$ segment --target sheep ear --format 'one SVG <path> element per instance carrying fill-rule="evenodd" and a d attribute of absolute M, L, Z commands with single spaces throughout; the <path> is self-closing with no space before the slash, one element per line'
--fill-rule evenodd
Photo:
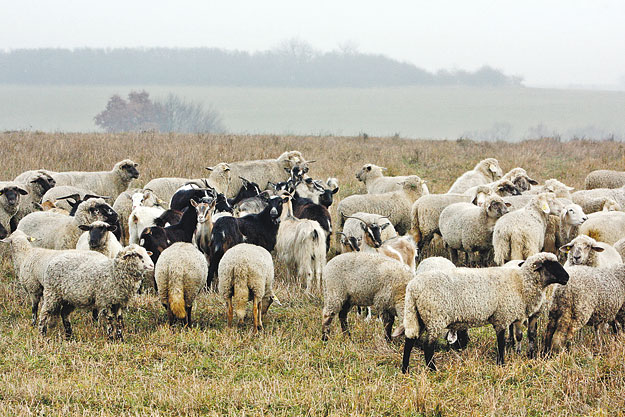
<path fill-rule="evenodd" d="M 592 250 L 596 251 L 597 252 L 603 252 L 605 249 L 602 247 L 596 246 L 592 246 Z"/>
<path fill-rule="evenodd" d="M 39 239 L 29 236 L 27 237 L 28 241 L 33 242 L 38 240 Z"/>
<path fill-rule="evenodd" d="M 209 171 L 213 171 L 214 169 L 214 167 L 205 167 L 205 169 Z"/>
<path fill-rule="evenodd" d="M 491 172 L 495 173 L 497 172 L 497 168 L 494 164 L 490 164 L 489 168 Z"/>
<path fill-rule="evenodd" d="M 90 230 L 90 226 L 88 225 L 78 225 L 79 229 L 84 231 L 88 231 Z"/>
<path fill-rule="evenodd" d="M 335 188 L 334 191 L 333 189 L 331 193 L 334 194 L 335 194 L 339 191 L 339 187 Z"/>
<path fill-rule="evenodd" d="M 535 179 L 528 178 L 528 182 L 532 185 L 538 185 L 538 181 L 534 180 Z"/>
<path fill-rule="evenodd" d="M 543 203 L 542 201 L 541 207 L 540 207 L 543 212 L 547 214 L 551 213 L 550 212 L 550 209 L 548 204 L 545 200 Z"/>
<path fill-rule="evenodd" d="M 570 245 L 565 245 L 561 247 L 560 246 L 559 250 L 564 253 L 568 253 L 570 250 L 572 246 Z"/>
<path fill-rule="evenodd" d="M 27 195 L 28 193 L 28 191 L 20 187 L 16 187 L 17 192 L 22 195 Z"/>

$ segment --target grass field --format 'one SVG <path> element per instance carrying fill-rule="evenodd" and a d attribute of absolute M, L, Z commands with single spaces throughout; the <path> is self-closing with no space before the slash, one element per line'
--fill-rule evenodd
<path fill-rule="evenodd" d="M 94 116 L 104 109 L 110 95 L 119 94 L 125 97 L 130 90 L 146 89 L 153 97 L 165 97 L 170 93 L 213 107 L 219 111 L 229 132 L 240 134 L 351 135 L 366 133 L 371 136 L 399 136 L 409 138 L 455 139 L 462 137 L 485 140 L 512 140 L 553 136 L 602 139 L 613 135 L 619 139 L 625 139 L 625 92 L 566 90 L 515 87 L 499 88 L 413 86 L 389 88 L 330 88 L 324 89 L 185 86 L 46 86 L 0 85 L 0 130 L 27 130 L 87 132 L 95 131 Z"/>
<path fill-rule="evenodd" d="M 76 339 L 64 342 L 58 326 L 44 339 L 31 327 L 25 292 L 16 284 L 10 263 L 4 260 L 0 276 L 0 415 L 26 415 L 127 416 L 150 415 L 333 415 L 407 416 L 416 415 L 624 415 L 625 409 L 625 336 L 605 335 L 599 342 L 586 330 L 575 342 L 570 350 L 553 357 L 534 360 L 509 352 L 506 366 L 495 366 L 496 342 L 492 328 L 472 329 L 470 347 L 459 353 L 442 349 L 435 355 L 440 371 L 434 374 L 425 369 L 420 351 L 414 353 L 409 377 L 399 372 L 403 342 L 385 343 L 380 322 L 366 322 L 350 313 L 351 339 L 341 335 L 335 322 L 329 343 L 321 342 L 321 296 L 304 297 L 302 283 L 286 281 L 284 267 L 276 265 L 276 292 L 284 306 L 272 306 L 265 318 L 265 330 L 259 336 L 252 335 L 250 319 L 241 328 L 226 328 L 224 302 L 214 293 L 200 294 L 194 311 L 197 327 L 171 330 L 166 323 L 165 312 L 153 294 L 136 296 L 126 314 L 126 341 L 109 344 L 101 327 L 93 325 L 89 313 L 77 311 L 71 316 Z M 337 176 L 342 184 L 339 199 L 363 189 L 353 175 L 364 163 L 371 162 L 388 167 L 391 175 L 416 173 L 427 180 L 432 192 L 444 192 L 455 178 L 485 156 L 496 157 L 505 170 L 520 165 L 540 181 L 554 176 L 575 187 L 580 187 L 587 172 L 601 167 L 625 169 L 625 145 L 617 142 L 578 141 L 563 143 L 553 140 L 530 141 L 517 144 L 461 141 L 431 141 L 345 137 L 320 137 L 60 134 L 13 133 L 1 135 L 3 163 L 0 167 L 1 178 L 8 179 L 29 168 L 94 170 L 109 169 L 117 161 L 128 157 L 140 163 L 140 184 L 159 176 L 203 176 L 203 167 L 222 161 L 273 157 L 286 150 L 299 149 L 307 158 L 318 160 L 310 172 L 315 177 Z"/>

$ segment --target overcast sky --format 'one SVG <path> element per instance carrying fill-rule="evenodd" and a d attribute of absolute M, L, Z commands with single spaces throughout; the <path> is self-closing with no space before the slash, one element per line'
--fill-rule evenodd
<path fill-rule="evenodd" d="M 356 45 L 361 52 L 380 53 L 430 70 L 459 68 L 471 70 L 486 64 L 510 74 L 524 77 L 526 85 L 551 86 L 584 85 L 625 85 L 625 0 L 537 0 L 515 1 L 473 0 L 403 1 L 321 0 L 306 2 L 292 0 L 216 1 L 187 0 L 171 1 L 145 0 L 71 1 L 67 0 L 39 1 L 24 0 L 12 1 L 0 0 L 0 49 L 51 47 L 126 47 L 142 46 L 197 47 L 203 46 L 254 51 L 270 49 L 291 38 L 299 38 L 322 50 L 331 50 L 345 44 Z"/>

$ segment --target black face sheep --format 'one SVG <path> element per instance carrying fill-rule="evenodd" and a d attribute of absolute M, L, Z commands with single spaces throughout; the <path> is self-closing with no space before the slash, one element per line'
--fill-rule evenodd
<path fill-rule="evenodd" d="M 76 250 L 90 250 L 101 253 L 110 258 L 114 258 L 122 248 L 122 246 L 112 232 L 116 230 L 116 226 L 101 221 L 97 221 L 87 225 L 80 225 L 79 229 L 83 231 L 76 245 Z"/>
<path fill-rule="evenodd" d="M 262 247 L 245 243 L 241 243 L 226 252 L 221 260 L 218 273 L 219 279 L 219 293 L 227 300 L 227 315 L 228 325 L 232 326 L 233 312 L 237 315 L 240 323 L 244 320 L 246 313 L 246 305 L 248 300 L 253 301 L 253 311 L 254 331 L 263 329 L 262 318 L 274 300 L 279 303 L 273 292 L 274 268 L 270 253 Z"/>
<path fill-rule="evenodd" d="M 154 266 L 145 249 L 133 244 L 122 249 L 115 258 L 111 259 L 99 253 L 90 251 L 86 252 L 82 251 L 60 254 L 50 261 L 45 272 L 43 283 L 44 290 L 39 329 L 42 335 L 46 336 L 49 318 L 60 314 L 63 322 L 66 338 L 71 338 L 72 331 L 68 316 L 75 308 L 97 310 L 107 318 L 107 333 L 109 338 L 123 339 L 122 331 L 123 327 L 122 313 L 129 300 L 137 291 L 145 275 L 153 270 Z"/>
<path fill-rule="evenodd" d="M 35 172 L 30 176 L 25 178 L 24 182 L 18 182 L 28 193 L 20 198 L 19 208 L 12 220 L 15 226 L 19 223 L 20 220 L 28 214 L 35 211 L 41 211 L 41 206 L 38 205 L 42 200 L 43 195 L 50 189 L 55 186 L 55 180 L 44 170 L 40 170 Z"/>
<path fill-rule="evenodd" d="M 339 255 L 329 261 L 323 271 L 324 283 L 324 303 L 322 321 L 322 340 L 327 340 L 334 316 L 338 314 L 343 333 L 348 333 L 347 315 L 352 306 L 372 307 L 381 314 L 384 325 L 386 339 L 390 341 L 393 323 L 396 315 L 401 323 L 403 319 L 403 308 L 405 289 L 407 284 L 414 276 L 412 271 L 405 265 L 383 255 L 375 253 L 353 252 Z"/>
<path fill-rule="evenodd" d="M 502 178 L 510 181 L 523 193 L 530 190 L 532 187 L 532 185 L 538 185 L 537 181 L 529 177 L 525 169 L 517 167 L 507 172 Z"/>
<path fill-rule="evenodd" d="M 621 257 L 614 247 L 602 242 L 598 242 L 586 235 L 579 235 L 570 242 L 560 248 L 560 251 L 567 254 L 567 260 L 565 266 L 577 266 L 582 265 L 594 267 L 600 267 L 613 265 L 622 263 Z"/>
<path fill-rule="evenodd" d="M 29 192 L 17 183 L 9 181 L 0 181 L 0 223 L 7 231 L 14 230 L 17 225 L 16 221 L 12 221 L 13 217 L 18 213 L 21 196 L 26 196 Z"/>
<path fill-rule="evenodd" d="M 194 300 L 201 289 L 205 286 L 208 270 L 208 265 L 204 256 L 192 243 L 178 242 L 173 244 L 163 251 L 156 265 L 154 273 L 160 300 L 167 312 L 170 325 L 173 325 L 176 319 L 184 320 L 187 326 L 191 325 L 191 312 Z"/>
<path fill-rule="evenodd" d="M 85 197 L 89 195 L 94 196 L 97 194 L 89 190 L 72 186 L 65 186 L 56 186 L 51 188 L 47 191 L 45 193 L 41 199 L 42 204 L 49 202 L 54 203 L 57 207 L 71 212 L 73 207 L 73 203 L 82 201 L 88 199 Z M 108 195 L 101 198 L 108 199 Z"/>
<path fill-rule="evenodd" d="M 504 364 L 505 338 L 506 330 L 511 324 L 524 321 L 529 318 L 528 335 L 530 342 L 530 352 L 533 356 L 536 333 L 537 315 L 544 300 L 546 287 L 554 283 L 565 285 L 570 277 L 552 253 L 539 253 L 528 258 L 520 268 L 497 267 L 493 268 L 461 268 L 424 272 L 408 284 L 405 293 L 404 327 L 406 338 L 401 372 L 406 372 L 409 364 L 410 354 L 416 340 L 426 333 L 423 343 L 426 364 L 431 370 L 436 370 L 433 356 L 437 338 L 443 335 L 445 329 L 460 330 L 492 324 L 497 335 L 498 349 L 497 363 Z"/>
<path fill-rule="evenodd" d="M 500 179 L 503 175 L 502 169 L 501 169 L 497 160 L 493 158 L 488 158 L 481 161 L 475 166 L 473 170 L 465 172 L 456 180 L 447 193 L 463 193 L 470 188 L 478 185 L 487 184 Z"/>

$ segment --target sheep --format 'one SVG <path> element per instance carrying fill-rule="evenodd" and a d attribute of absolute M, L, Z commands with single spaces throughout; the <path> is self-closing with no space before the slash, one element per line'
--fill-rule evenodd
<path fill-rule="evenodd" d="M 508 204 L 504 202 L 502 198 L 497 195 L 488 196 L 481 208 L 470 203 L 457 203 L 449 205 L 442 211 L 439 221 L 439 228 L 444 242 L 450 253 L 451 259 L 454 264 L 458 264 L 458 251 L 464 251 L 468 257 L 468 261 L 482 265 L 486 264 L 488 254 L 492 247 L 493 228 L 498 219 L 508 213 Z M 479 259 L 473 259 L 473 252 L 479 252 Z"/>
<path fill-rule="evenodd" d="M 79 225 L 78 228 L 84 232 L 79 238 L 76 245 L 76 250 L 91 250 L 101 253 L 110 258 L 114 258 L 122 248 L 122 246 L 112 232 L 114 231 L 116 227 L 105 222 L 100 221 L 96 221 L 88 225 Z"/>
<path fill-rule="evenodd" d="M 366 307 L 371 306 L 382 315 L 382 320 L 384 324 L 386 341 L 390 341 L 392 328 L 395 316 L 402 322 L 404 297 L 406 285 L 414 276 L 412 271 L 405 265 L 378 253 L 351 252 L 338 255 L 329 261 L 323 271 L 324 283 L 324 303 L 322 319 L 322 340 L 327 342 L 332 320 L 337 312 L 343 333 L 349 334 L 347 319 L 347 315 L 352 306 Z"/>
<path fill-rule="evenodd" d="M 565 286 L 555 288 L 544 340 L 544 353 L 556 352 L 563 348 L 566 342 L 571 340 L 577 331 L 586 325 L 592 325 L 596 330 L 607 323 L 611 324 L 613 332 L 617 332 L 616 321 L 624 325 L 622 313 L 625 306 L 625 265 L 620 264 L 604 267 L 570 266 L 565 269 L 570 276 L 569 283 Z"/>
<path fill-rule="evenodd" d="M 615 189 L 625 186 L 625 172 L 610 170 L 596 170 L 589 173 L 585 178 L 584 187 L 587 190 L 602 188 Z"/>
<path fill-rule="evenodd" d="M 163 251 L 155 267 L 154 273 L 156 282 L 158 286 L 158 292 L 161 303 L 166 307 L 170 326 L 174 324 L 176 319 L 185 320 L 185 326 L 191 326 L 191 312 L 194 300 L 201 289 L 205 286 L 208 272 L 208 265 L 204 256 L 192 243 L 178 242 L 173 244 Z"/>
<path fill-rule="evenodd" d="M 470 188 L 462 194 L 473 196 L 477 194 L 478 190 L 482 187 L 487 187 L 491 189 L 490 194 L 495 194 L 501 196 L 508 196 L 521 195 L 521 190 L 513 183 L 510 180 L 502 178 L 494 182 L 473 187 Z"/>
<path fill-rule="evenodd" d="M 490 183 L 499 179 L 504 175 L 497 160 L 493 158 L 488 158 L 481 161 L 475 166 L 473 170 L 465 172 L 455 181 L 449 190 L 447 194 L 454 194 L 463 193 L 470 188 L 478 185 Z"/>
<path fill-rule="evenodd" d="M 33 172 L 33 174 L 25 178 L 23 182 L 13 180 L 22 186 L 28 193 L 28 194 L 21 197 L 18 211 L 12 219 L 15 226 L 19 223 L 20 220 L 28 214 L 35 211 L 41 211 L 42 207 L 39 205 L 44 194 L 50 189 L 55 186 L 55 182 L 53 178 L 43 170 Z"/>
<path fill-rule="evenodd" d="M 121 219 L 127 220 L 134 209 L 139 206 L 152 207 L 163 207 L 167 204 L 158 197 L 151 190 L 147 189 L 144 190 L 135 188 L 124 191 L 116 198 L 112 207 Z M 127 244 L 129 240 L 128 224 L 124 221 L 120 223 L 121 229 L 122 242 Z"/>
<path fill-rule="evenodd" d="M 162 200 L 168 202 L 178 189 L 191 182 L 195 183 L 195 181 L 188 178 L 172 177 L 164 177 L 160 178 L 156 178 L 151 180 L 144 186 L 144 190 L 150 190 Z M 197 187 L 202 187 L 202 183 L 197 183 Z"/>
<path fill-rule="evenodd" d="M 455 264 L 448 259 L 443 257 L 429 257 L 420 262 L 415 272 L 416 275 L 427 272 L 432 271 L 444 270 L 451 269 L 455 268 Z"/>
<path fill-rule="evenodd" d="M 544 185 L 533 188 L 526 193 L 529 194 L 538 194 L 544 192 L 551 192 L 555 194 L 557 198 L 571 200 L 572 196 L 571 192 L 575 188 L 570 187 L 556 179 L 552 178 L 545 181 Z"/>
<path fill-rule="evenodd" d="M 17 176 L 14 180 L 14 182 L 24 184 L 30 180 L 30 179 L 39 174 L 43 174 L 51 178 L 56 172 L 44 169 L 38 169 L 34 170 L 29 170 L 22 173 Z"/>
<path fill-rule="evenodd" d="M 316 221 L 307 219 L 299 219 L 293 216 L 292 197 L 287 193 L 283 198 L 283 206 L 275 246 L 277 258 L 283 261 L 287 267 L 287 274 L 290 274 L 290 270 L 295 270 L 297 277 L 306 278 L 306 293 L 311 294 L 313 277 L 317 280 L 318 289 L 321 290 L 322 282 L 322 270 L 326 262 L 325 232 Z"/>
<path fill-rule="evenodd" d="M 100 198 L 92 198 L 79 204 L 76 212 L 74 216 L 68 216 L 61 214 L 50 212 L 35 212 L 28 215 L 19 223 L 18 228 L 28 235 L 36 238 L 34 246 L 52 249 L 74 249 L 82 232 L 79 225 L 88 225 L 98 220 L 111 224 L 117 223 L 117 214 Z"/>
<path fill-rule="evenodd" d="M 154 207 L 138 206 L 132 210 L 131 214 L 127 217 L 127 227 L 129 234 L 129 243 L 138 244 L 141 234 L 145 228 L 150 227 L 155 225 L 154 221 L 162 215 L 165 211 L 165 210 L 159 207 Z"/>
<path fill-rule="evenodd" d="M 368 194 L 380 194 L 402 190 L 400 183 L 406 180 L 407 176 L 399 176 L 387 177 L 382 173 L 387 169 L 373 164 L 365 164 L 356 175 L 357 179 L 365 184 Z M 428 194 L 427 187 L 424 182 L 422 185 L 423 189 L 423 194 Z"/>
<path fill-rule="evenodd" d="M 13 219 L 13 218 L 18 212 L 20 205 L 21 196 L 26 196 L 29 192 L 19 184 L 12 181 L 0 181 L 0 225 L 7 231 L 14 231 L 17 225 Z"/>
<path fill-rule="evenodd" d="M 246 304 L 248 300 L 253 301 L 253 311 L 254 333 L 263 328 L 262 319 L 273 301 L 280 305 L 273 291 L 274 271 L 273 261 L 269 252 L 261 246 L 245 243 L 241 243 L 226 252 L 220 262 L 218 272 L 219 280 L 218 284 L 219 294 L 227 300 L 227 316 L 228 326 L 232 326 L 233 312 L 237 315 L 240 323 L 244 320 L 246 313 Z"/>
<path fill-rule="evenodd" d="M 518 188 L 521 193 L 531 190 L 532 185 L 536 185 L 539 183 L 537 181 L 529 177 L 525 169 L 518 167 L 514 168 L 504 175 L 502 178 L 510 181 Z"/>
<path fill-rule="evenodd" d="M 528 320 L 528 338 L 530 342 L 530 356 L 534 356 L 537 321 L 537 315 L 543 303 L 546 287 L 554 283 L 565 285 L 569 279 L 567 271 L 558 263 L 555 255 L 548 253 L 539 253 L 529 257 L 520 268 L 497 267 L 489 268 L 459 268 L 431 271 L 422 273 L 408 284 L 405 291 L 404 330 L 406 337 L 402 365 L 402 372 L 407 373 L 411 352 L 417 337 L 421 339 L 423 332 L 428 333 L 423 340 L 425 363 L 432 370 L 437 370 L 433 357 L 436 341 L 445 329 L 460 330 L 491 324 L 497 333 L 498 350 L 497 363 L 504 365 L 505 339 L 506 331 L 510 325 Z"/>
<path fill-rule="evenodd" d="M 549 214 L 560 215 L 562 204 L 553 193 L 542 193 L 533 197 L 527 205 L 522 209 L 505 214 L 496 222 L 493 232 L 494 261 L 498 265 L 502 265 L 511 259 L 526 259 L 530 256 L 540 252 L 544 245 L 547 223 Z"/>
<path fill-rule="evenodd" d="M 602 242 L 598 242 L 590 237 L 585 235 L 579 235 L 566 245 L 560 247 L 560 251 L 567 254 L 567 260 L 564 267 L 584 265 L 594 267 L 600 267 L 623 263 L 621 257 L 615 248 Z"/>
<path fill-rule="evenodd" d="M 398 235 L 395 229 L 388 218 L 380 215 L 361 212 L 357 212 L 350 216 L 346 219 L 343 228 L 343 238 L 346 242 L 354 239 L 361 244 L 358 246 L 365 245 L 372 248 L 375 246 L 368 243 L 369 241 L 374 242 L 378 242 L 378 247 L 382 242 Z M 365 235 L 369 235 L 370 240 L 364 240 Z"/>
<path fill-rule="evenodd" d="M 71 212 L 73 208 L 70 200 L 72 199 L 77 201 L 86 199 L 87 196 L 95 196 L 96 194 L 89 190 L 72 186 L 57 186 L 53 187 L 44 194 L 41 200 L 42 204 L 48 202 L 54 203 L 57 207 Z M 109 196 L 97 196 L 108 200 Z"/>
<path fill-rule="evenodd" d="M 138 164 L 129 159 L 125 159 L 116 163 L 111 171 L 104 171 L 90 172 L 82 171 L 60 172 L 51 174 L 58 186 L 67 185 L 90 190 L 96 194 L 109 196 L 114 200 L 120 194 L 127 189 L 131 181 L 139 177 Z"/>
<path fill-rule="evenodd" d="M 579 234 L 584 234 L 598 241 L 613 245 L 625 235 L 625 213 L 618 211 L 612 211 L 608 212 L 604 212 L 592 213 L 589 217 L 579 228 Z"/>
<path fill-rule="evenodd" d="M 575 204 L 569 204 L 564 206 L 558 219 L 557 227 L 554 227 L 556 234 L 554 242 L 554 246 L 558 248 L 567 244 L 577 236 L 579 231 L 579 228 L 588 218 L 579 205 Z M 549 216 L 550 220 L 554 216 Z M 559 251 L 561 255 L 563 253 Z"/>
<path fill-rule="evenodd" d="M 151 272 L 154 266 L 145 249 L 136 245 L 129 245 L 121 250 L 115 258 L 110 259 L 100 253 L 79 251 L 58 255 L 49 262 L 43 278 L 43 301 L 39 324 L 39 330 L 42 336 L 46 336 L 49 318 L 60 314 L 64 326 L 66 339 L 70 339 L 73 334 L 68 316 L 75 308 L 94 309 L 104 314 L 107 320 L 107 334 L 110 339 L 116 338 L 122 340 L 123 321 L 122 312 L 129 300 L 137 291 L 145 275 Z"/>
<path fill-rule="evenodd" d="M 587 214 L 603 210 L 606 200 L 610 199 L 616 202 L 620 207 L 625 207 L 625 186 L 616 189 L 598 188 L 590 190 L 583 190 L 577 191 L 572 194 L 572 198 L 573 202 L 580 205 Z"/>
<path fill-rule="evenodd" d="M 412 204 L 423 195 L 423 188 L 424 182 L 417 176 L 408 176 L 402 185 L 402 190 L 381 194 L 352 195 L 342 200 L 338 206 L 338 211 L 341 216 L 341 220 L 358 212 L 364 212 L 382 215 L 388 217 L 398 233 L 402 235 L 406 233 L 410 228 L 410 216 Z"/>

